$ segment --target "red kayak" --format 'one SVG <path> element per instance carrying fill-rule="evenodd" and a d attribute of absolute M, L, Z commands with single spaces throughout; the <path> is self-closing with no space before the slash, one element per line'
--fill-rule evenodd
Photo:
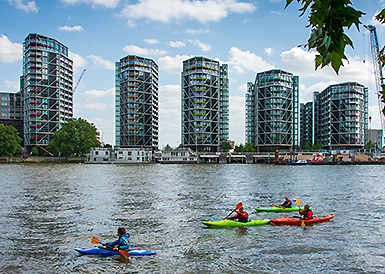
<path fill-rule="evenodd" d="M 333 216 L 335 215 L 328 215 L 324 217 L 322 217 L 314 216 L 313 219 L 307 220 L 302 220 L 298 218 L 285 218 L 271 219 L 271 223 L 273 224 L 280 225 L 295 225 L 300 226 L 302 221 L 303 221 L 305 225 L 312 225 L 314 224 L 328 221 L 335 217 Z"/>

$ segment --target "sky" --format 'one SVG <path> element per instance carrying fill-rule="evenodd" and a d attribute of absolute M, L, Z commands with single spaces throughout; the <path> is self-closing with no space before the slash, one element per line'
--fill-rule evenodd
<path fill-rule="evenodd" d="M 369 32 L 364 28 L 352 28 L 347 32 L 355 47 L 346 51 L 349 61 L 344 63 L 338 76 L 330 67 L 314 71 L 314 53 L 300 46 L 306 43 L 310 32 L 307 26 L 307 15 L 300 17 L 296 0 L 285 10 L 285 0 L 79 0 L 0 0 L 0 91 L 19 91 L 19 78 L 22 73 L 22 44 L 28 33 L 36 33 L 56 39 L 68 47 L 74 63 L 74 87 L 79 79 L 82 71 L 86 69 L 74 94 L 74 116 L 83 118 L 92 123 L 101 131 L 104 143 L 115 145 L 115 102 L 114 98 L 115 84 L 114 63 L 128 55 L 136 55 L 153 59 L 159 67 L 159 148 L 168 144 L 174 147 L 181 143 L 180 84 L 182 61 L 194 56 L 205 56 L 229 65 L 230 139 L 239 144 L 245 144 L 245 97 L 247 82 L 254 82 L 257 73 L 276 68 L 298 75 L 300 84 L 300 103 L 310 102 L 314 91 L 322 91 L 330 85 L 350 81 L 358 82 L 369 88 L 369 114 L 372 118 L 368 128 L 381 128 L 370 48 Z M 380 48 L 384 45 L 385 27 L 374 20 L 375 13 L 385 7 L 385 0 L 352 0 L 353 7 L 366 13 L 361 19 L 362 23 L 376 25 Z"/>

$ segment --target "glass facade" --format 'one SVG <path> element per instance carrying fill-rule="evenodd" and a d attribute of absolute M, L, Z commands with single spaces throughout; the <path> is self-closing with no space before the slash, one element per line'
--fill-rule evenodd
<path fill-rule="evenodd" d="M 313 102 L 309 102 L 305 104 L 300 103 L 300 147 L 303 148 L 308 144 L 309 146 L 313 145 L 312 141 L 313 131 Z"/>
<path fill-rule="evenodd" d="M 154 150 L 158 148 L 158 115 L 159 111 L 158 106 L 158 65 L 151 59 L 130 55 L 121 59 L 116 63 L 115 80 L 115 137 L 116 145 L 122 147 L 140 147 Z"/>
<path fill-rule="evenodd" d="M 257 151 L 274 151 L 275 149 L 284 150 L 294 150 L 298 148 L 299 140 L 299 104 L 298 106 L 299 82 L 298 77 L 281 70 L 272 70 L 258 73 L 254 84 L 248 82 L 248 89 L 246 95 L 246 141 L 251 142 Z"/>
<path fill-rule="evenodd" d="M 314 104 L 318 106 L 316 114 L 319 118 L 315 122 L 315 127 L 318 134 L 316 142 L 320 143 L 324 148 L 331 149 L 346 149 L 363 148 L 366 144 L 368 140 L 368 89 L 362 85 L 354 82 L 350 82 L 330 86 L 316 96 Z"/>
<path fill-rule="evenodd" d="M 54 133 L 69 119 L 73 117 L 73 62 L 68 56 L 68 48 L 54 39 L 37 34 L 29 34 L 26 38 L 23 44 L 23 71 L 22 82 L 24 101 L 24 138 L 26 146 L 44 146 L 48 145 Z"/>
<path fill-rule="evenodd" d="M 203 57 L 194 57 L 183 62 L 183 70 L 181 74 L 181 87 L 182 91 L 181 102 L 181 119 L 182 123 L 181 130 L 181 142 L 184 147 L 189 147 L 195 151 L 201 151 L 216 152 L 221 150 L 221 144 L 228 141 L 229 135 L 229 94 L 228 65 L 224 64 L 220 65 L 218 61 L 213 60 Z"/>

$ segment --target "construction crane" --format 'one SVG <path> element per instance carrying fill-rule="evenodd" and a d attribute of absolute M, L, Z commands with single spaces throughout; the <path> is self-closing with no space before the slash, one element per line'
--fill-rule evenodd
<path fill-rule="evenodd" d="M 381 123 L 381 127 L 384 134 L 385 132 L 385 115 L 384 113 L 385 109 L 385 105 L 382 99 L 383 94 L 382 93 L 382 88 L 384 85 L 384 81 L 382 69 L 383 67 L 380 58 L 380 53 L 378 44 L 378 40 L 375 26 L 371 25 L 364 25 L 365 28 L 369 30 L 370 34 L 370 43 L 373 63 L 375 76 L 376 88 L 377 97 L 380 117 Z"/>
<path fill-rule="evenodd" d="M 76 90 L 84 74 L 86 70 L 87 69 L 83 69 L 83 70 L 75 86 L 73 90 L 73 92 L 74 94 Z"/>

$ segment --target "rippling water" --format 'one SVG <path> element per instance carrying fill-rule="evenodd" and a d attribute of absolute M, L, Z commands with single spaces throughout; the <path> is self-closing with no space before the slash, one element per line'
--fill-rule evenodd
<path fill-rule="evenodd" d="M 247 165 L 90 165 L 79 164 L 31 165 L 0 165 L 0 247 L 0 273 L 55 273 L 149 272 L 278 273 L 320 273 L 385 272 L 385 222 L 383 218 L 385 210 L 385 166 L 293 166 Z M 252 219 L 276 218 L 295 214 L 255 213 L 253 208 L 281 202 L 286 195 L 310 204 L 315 215 L 336 214 L 335 221 L 304 228 L 299 227 L 266 225 L 257 227 L 224 229 L 207 229 L 200 223 L 204 220 L 216 220 L 224 217 L 241 200 Z M 114 240 L 118 226 L 125 226 L 131 235 L 133 247 L 157 251 L 157 256 L 131 258 L 129 263 L 123 263 L 119 257 L 78 256 L 73 248 L 92 248 L 91 239 L 94 235 L 103 240 Z"/>

